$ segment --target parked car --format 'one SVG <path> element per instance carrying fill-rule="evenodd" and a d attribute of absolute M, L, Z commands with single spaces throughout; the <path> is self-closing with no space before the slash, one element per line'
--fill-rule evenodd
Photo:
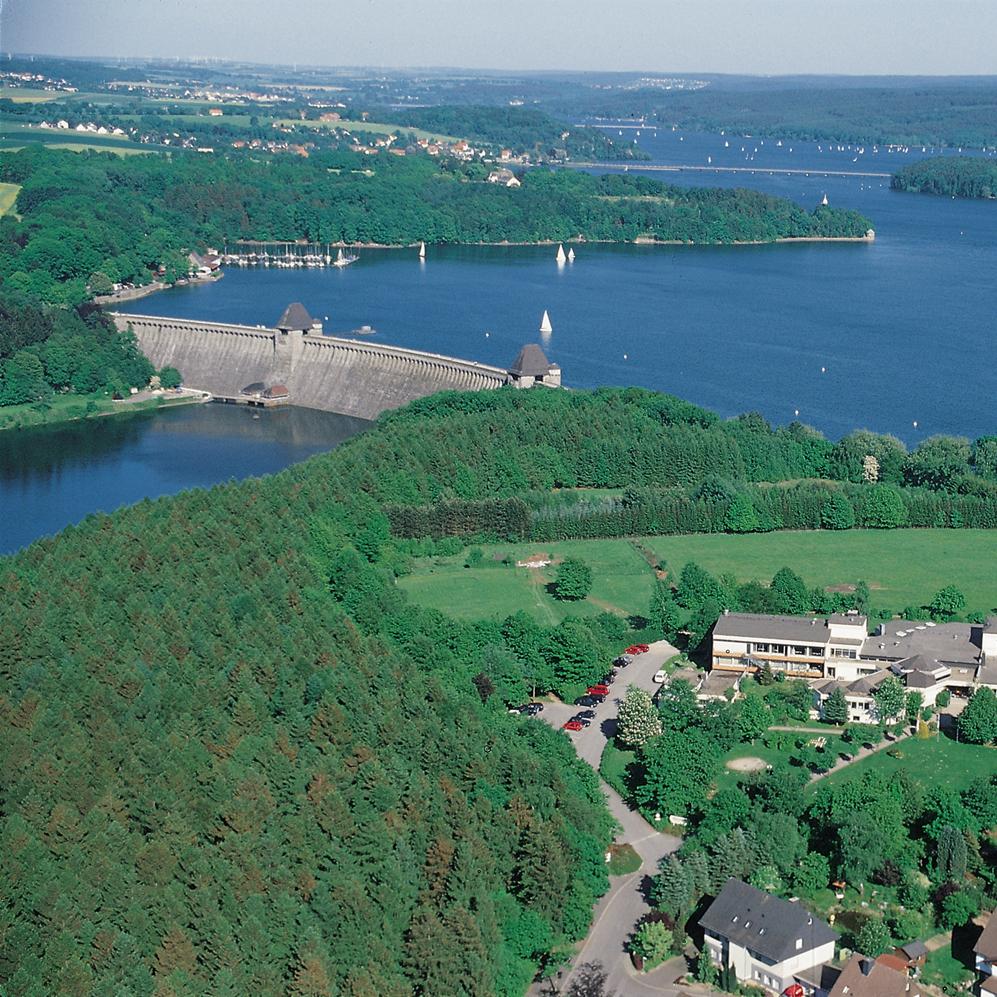
<path fill-rule="evenodd" d="M 634 656 L 630 654 L 624 653 L 616 658 L 613 663 L 615 667 L 626 667 L 634 660 Z"/>
<path fill-rule="evenodd" d="M 584 729 L 584 725 L 580 722 L 576 720 L 569 720 L 563 725 L 563 729 L 568 731 L 575 732 L 580 731 Z"/>
<path fill-rule="evenodd" d="M 590 720 L 595 718 L 595 711 L 590 709 L 586 709 L 578 712 L 573 719 L 578 719 L 585 718 Z"/>
<path fill-rule="evenodd" d="M 653 682 L 657 684 L 664 684 L 667 678 L 667 674 L 665 670 L 659 670 L 654 674 L 653 678 Z"/>
<path fill-rule="evenodd" d="M 521 712 L 530 716 L 534 716 L 544 711 L 544 704 L 535 702 L 531 702 L 520 708 Z"/>
<path fill-rule="evenodd" d="M 579 697 L 574 701 L 574 705 L 584 707 L 591 707 L 597 704 L 598 700 L 593 695 L 584 695 Z"/>
<path fill-rule="evenodd" d="M 607 685 L 611 684 L 615 681 L 616 673 L 613 671 L 611 671 L 604 675 L 600 681 L 600 684 Z"/>
<path fill-rule="evenodd" d="M 649 652 L 649 644 L 636 644 L 628 647 L 625 653 L 633 656 Z"/>
<path fill-rule="evenodd" d="M 601 684 L 598 684 L 588 687 L 587 692 L 589 695 L 602 696 L 608 696 L 610 691 L 607 685 Z"/>
<path fill-rule="evenodd" d="M 589 718 L 577 715 L 571 718 L 571 722 L 578 723 L 582 725 L 582 727 L 589 727 L 593 721 Z"/>

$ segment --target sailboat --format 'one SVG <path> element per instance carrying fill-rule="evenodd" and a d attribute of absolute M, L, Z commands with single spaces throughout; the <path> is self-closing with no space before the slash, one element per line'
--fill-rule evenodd
<path fill-rule="evenodd" d="M 420 242 L 418 255 L 420 260 L 426 260 L 426 250 L 425 241 Z"/>
<path fill-rule="evenodd" d="M 556 260 L 558 264 L 562 264 L 566 262 L 567 257 L 563 248 L 563 244 L 559 244 L 558 250 L 556 256 Z"/>
<path fill-rule="evenodd" d="M 547 310 L 545 310 L 541 322 L 539 331 L 543 334 L 548 335 L 552 333 L 552 325 Z"/>
<path fill-rule="evenodd" d="M 359 258 L 355 255 L 348 255 L 344 254 L 343 249 L 339 248 L 335 259 L 332 264 L 334 267 L 343 268 L 354 262 Z"/>
<path fill-rule="evenodd" d="M 574 262 L 575 254 L 573 248 L 569 248 L 567 255 L 568 262 Z"/>
<path fill-rule="evenodd" d="M 823 196 L 821 203 L 822 206 L 828 206 L 829 202 L 826 193 Z"/>

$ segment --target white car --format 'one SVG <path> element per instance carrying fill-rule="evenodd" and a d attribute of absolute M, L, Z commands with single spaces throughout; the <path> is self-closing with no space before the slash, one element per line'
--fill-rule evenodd
<path fill-rule="evenodd" d="M 659 670 L 654 674 L 653 679 L 654 683 L 659 685 L 665 683 L 667 678 L 667 674 L 665 670 Z"/>

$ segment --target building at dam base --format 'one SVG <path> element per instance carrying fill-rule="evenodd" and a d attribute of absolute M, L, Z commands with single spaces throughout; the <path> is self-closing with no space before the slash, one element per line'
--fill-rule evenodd
<path fill-rule="evenodd" d="M 407 349 L 323 335 L 321 323 L 311 317 L 299 302 L 290 304 L 272 328 L 113 313 L 118 330 L 132 329 L 144 354 L 158 368 L 173 367 L 180 371 L 186 386 L 206 391 L 219 398 L 245 399 L 245 391 L 279 393 L 292 404 L 372 420 L 382 412 L 443 390 L 489 390 L 509 384 L 516 387 L 561 386 L 561 372 L 535 343 L 525 346 L 508 369 Z"/>

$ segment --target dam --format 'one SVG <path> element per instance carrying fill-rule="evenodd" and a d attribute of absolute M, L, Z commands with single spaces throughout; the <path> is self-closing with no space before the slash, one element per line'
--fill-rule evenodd
<path fill-rule="evenodd" d="M 419 351 L 324 335 L 321 326 L 299 302 L 289 305 L 273 328 L 167 318 L 159 316 L 111 313 L 118 330 L 133 330 L 142 351 L 157 368 L 175 367 L 187 387 L 207 391 L 218 399 L 284 398 L 289 404 L 372 420 L 383 412 L 443 390 L 477 391 L 495 389 L 507 384 L 517 387 L 560 386 L 561 368 L 549 362 L 537 344 L 527 344 L 507 369 Z"/>

